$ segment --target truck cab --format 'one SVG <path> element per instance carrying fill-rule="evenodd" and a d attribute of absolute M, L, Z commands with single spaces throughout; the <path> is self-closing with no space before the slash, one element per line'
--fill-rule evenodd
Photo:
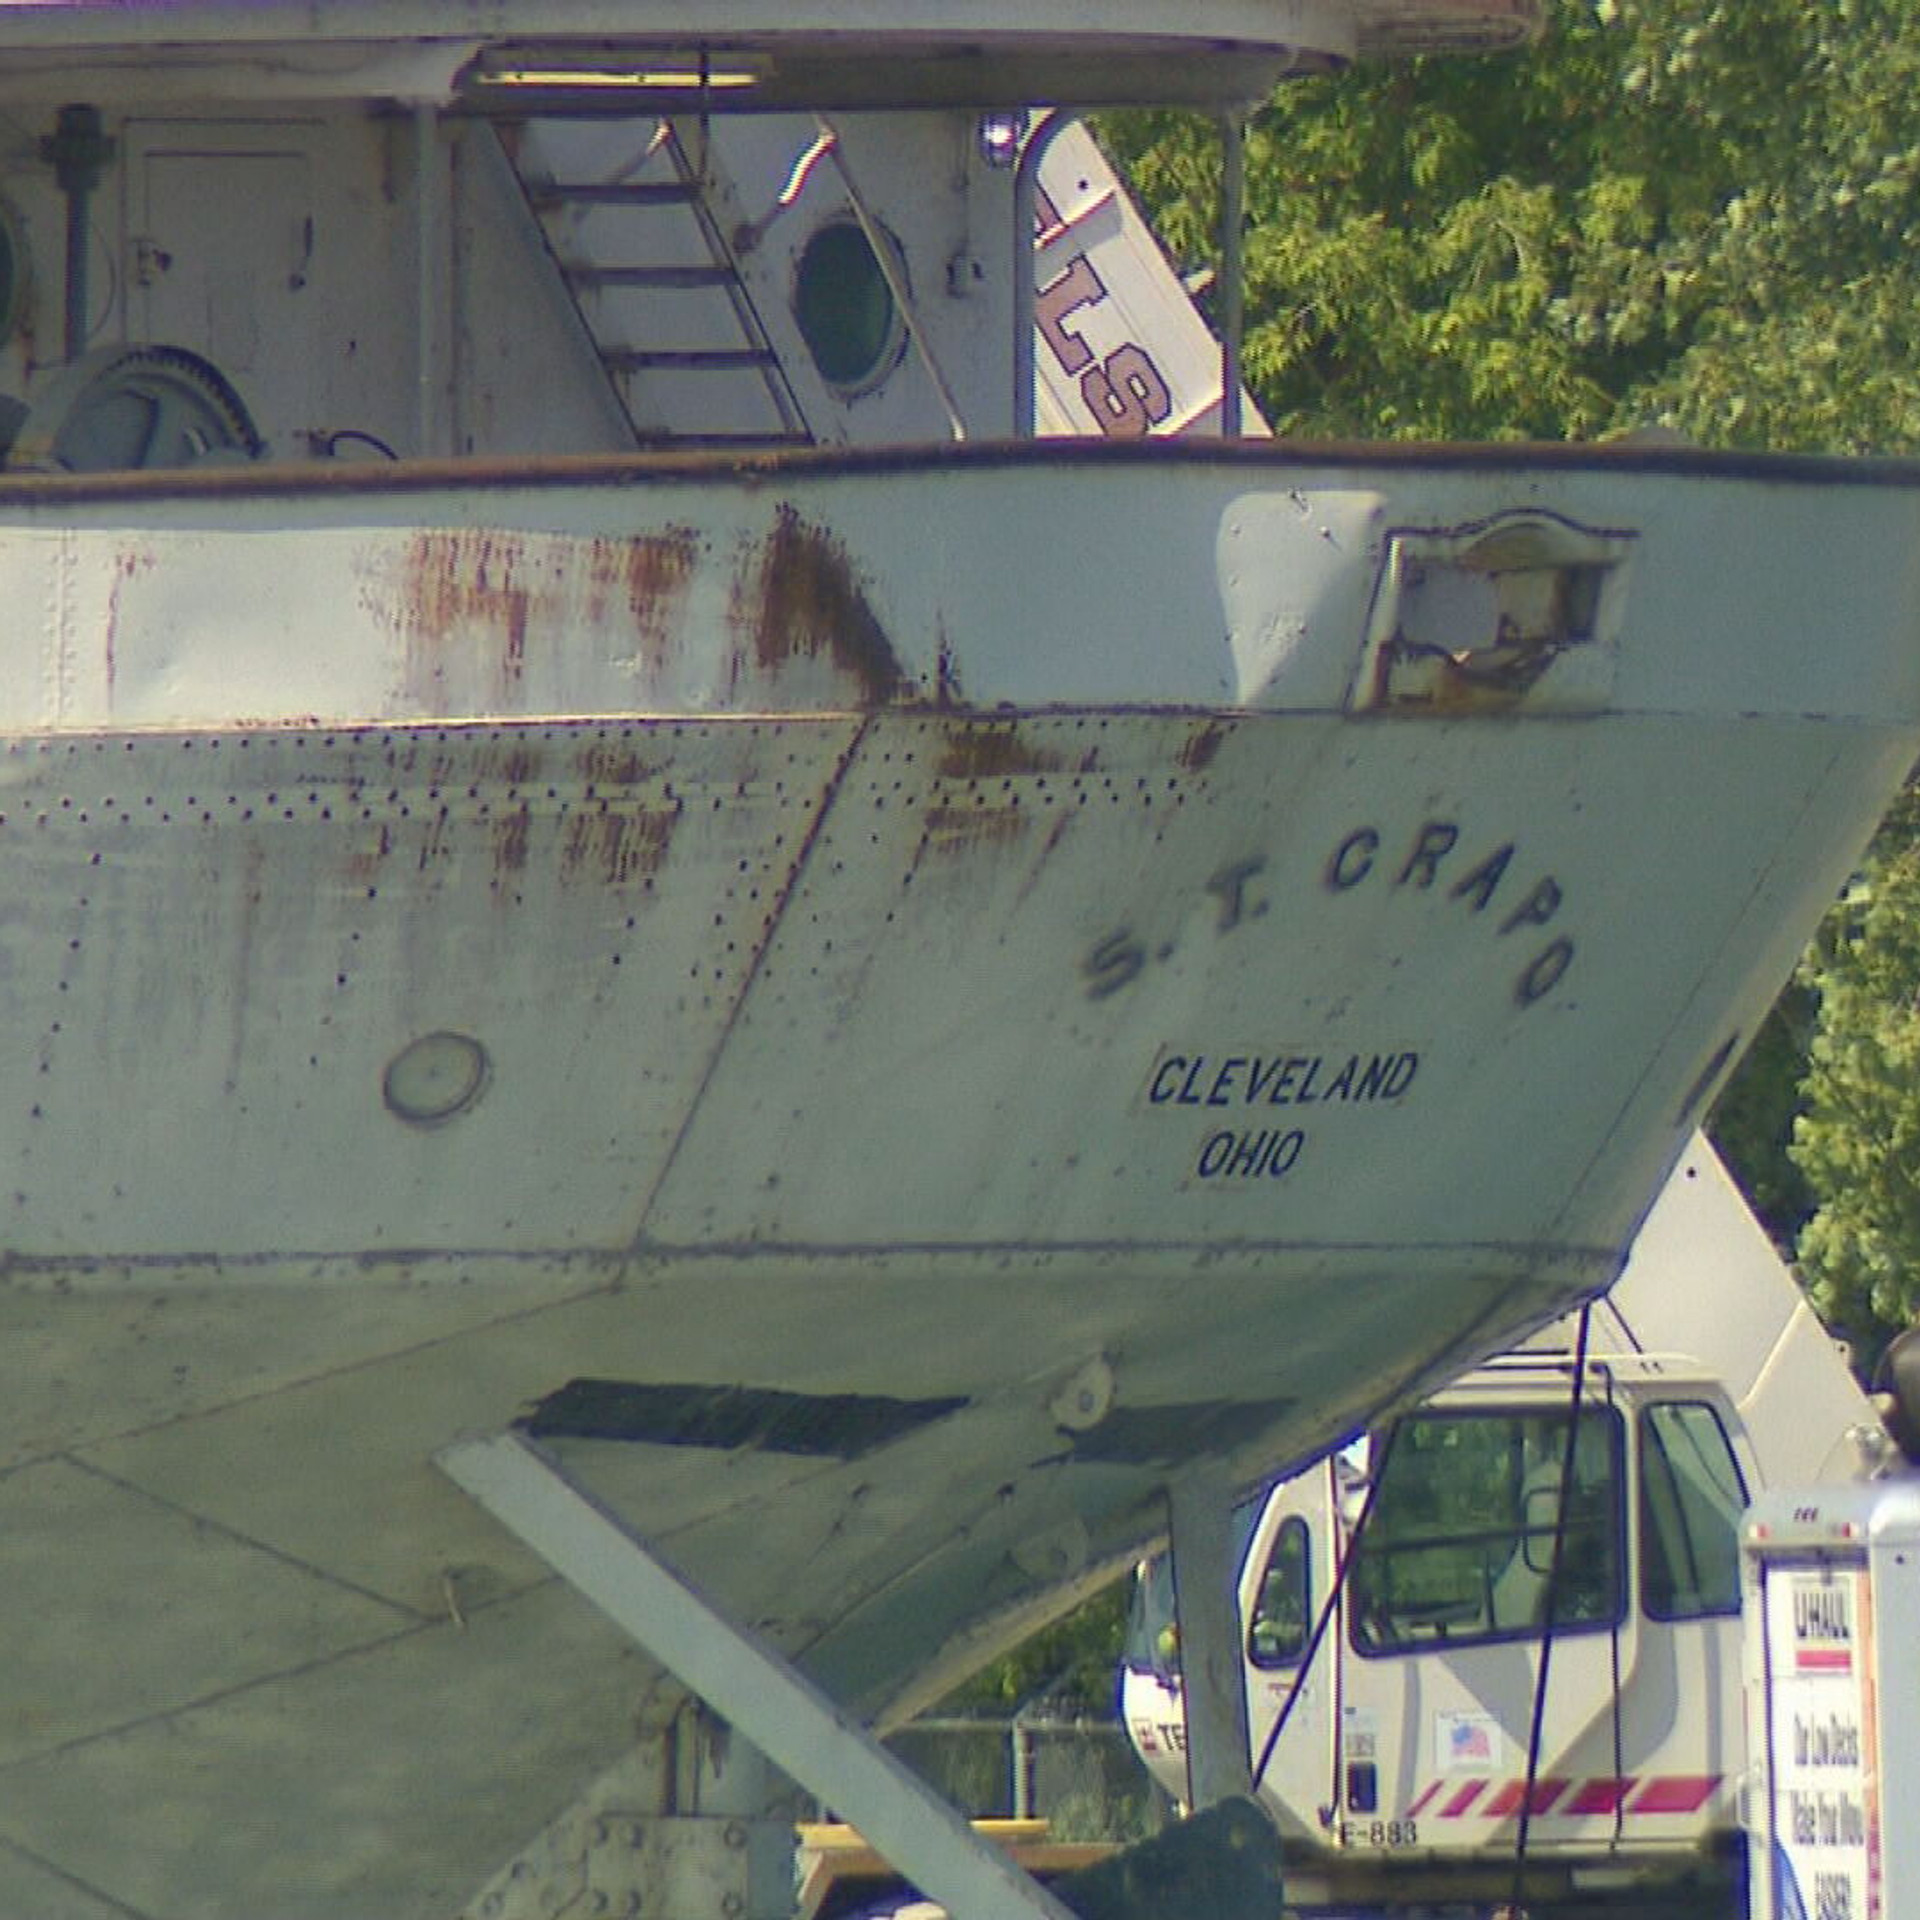
<path fill-rule="evenodd" d="M 1237 1511 L 1235 1576 L 1254 1788 L 1304 1860 L 1321 1864 L 1349 1894 L 1357 1870 L 1380 1899 L 1457 1896 L 1476 1873 L 1489 1900 L 1506 1898 L 1518 1855 L 1529 1865 L 1531 1906 L 1602 1886 L 1723 1887 L 1741 1859 L 1735 1794 L 1745 1752 L 1740 1699 L 1740 1514 L 1765 1487 L 1859 1478 L 1888 1446 L 1880 1420 L 1709 1143 L 1694 1137 L 1643 1224 L 1619 1280 L 1589 1311 L 1478 1367 L 1402 1416 L 1260 1490 Z M 1186 1732 L 1172 1565 L 1164 1556 L 1141 1566 L 1121 1681 L 1121 1714 L 1141 1760 L 1172 1797 L 1186 1798 Z"/>
<path fill-rule="evenodd" d="M 1757 1471 L 1744 1426 L 1720 1382 L 1694 1361 L 1657 1355 L 1610 1355 L 1584 1363 L 1573 1434 L 1573 1357 L 1528 1354 L 1493 1363 L 1384 1430 L 1283 1484 L 1253 1510 L 1240 1580 L 1249 1724 L 1260 1795 L 1296 1844 L 1414 1862 L 1512 1852 L 1524 1820 L 1529 1850 L 1603 1866 L 1710 1852 L 1733 1831 L 1733 1777 L 1740 1738 L 1738 1522 Z M 1140 1584 L 1123 1687 L 1123 1716 L 1145 1763 L 1177 1798 L 1182 1790 L 1184 1727 L 1164 1575 Z"/>

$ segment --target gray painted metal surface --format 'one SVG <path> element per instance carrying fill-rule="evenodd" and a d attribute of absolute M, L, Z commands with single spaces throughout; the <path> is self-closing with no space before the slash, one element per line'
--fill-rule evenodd
<path fill-rule="evenodd" d="M 1096 12 L 1058 0 L 1023 6 L 1004 0 L 934 0 L 852 7 L 821 0 L 802 6 L 754 0 L 676 4 L 666 0 L 545 0 L 537 7 L 497 0 L 328 0 L 324 7 L 235 6 L 224 0 L 157 0 L 130 19 L 70 0 L 9 0 L 0 46 L 73 56 L 101 48 L 166 54 L 205 47 L 299 49 L 335 42 L 382 57 L 397 71 L 412 57 L 426 74 L 434 47 L 475 48 L 502 39 L 531 49 L 598 41 L 678 49 L 714 45 L 733 57 L 764 48 L 772 58 L 830 41 L 851 61 L 967 49 L 976 60 L 1025 45 L 1068 50 L 1082 63 L 1096 63 L 1107 47 L 1131 43 L 1210 56 L 1212 66 L 1237 49 L 1399 52 L 1512 44 L 1537 31 L 1541 16 L 1536 0 L 1191 0 L 1175 12 L 1156 0 L 1118 0 Z M 307 73 L 305 88 L 373 93 L 365 68 L 342 68 L 333 75 Z M 255 90 L 272 83 L 256 72 Z"/>

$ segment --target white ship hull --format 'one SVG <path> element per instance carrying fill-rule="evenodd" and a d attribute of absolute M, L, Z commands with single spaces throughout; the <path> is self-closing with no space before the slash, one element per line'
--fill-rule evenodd
<path fill-rule="evenodd" d="M 27 615 L 0 671 L 5 1391 L 0 1397 L 0 1900 L 10 1911 L 274 1916 L 442 1914 L 630 1741 L 646 1662 L 433 1468 L 436 1449 L 522 1420 L 716 1604 L 867 1714 L 899 1714 L 1157 1533 L 1168 1477 L 1203 1460 L 1251 1478 L 1610 1281 L 1645 1204 L 1914 755 L 1920 660 L 1904 555 L 1920 540 L 1913 476 L 1667 455 L 1058 450 L 641 463 L 0 483 L 0 587 Z M 1427 695 L 1379 652 L 1383 596 L 1420 590 L 1500 526 L 1605 574 L 1603 617 L 1522 685 Z"/>

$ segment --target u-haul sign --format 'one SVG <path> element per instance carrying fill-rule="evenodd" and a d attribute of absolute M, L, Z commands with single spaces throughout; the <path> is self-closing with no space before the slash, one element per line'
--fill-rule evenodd
<path fill-rule="evenodd" d="M 1771 1813 L 1770 1914 L 1781 1920 L 1878 1920 L 1883 1913 L 1881 1799 L 1876 1763 L 1877 1686 L 1873 1658 L 1872 1585 L 1864 1563 L 1815 1567 L 1771 1566 L 1764 1579 L 1766 1722 Z"/>
<path fill-rule="evenodd" d="M 1751 1920 L 1901 1920 L 1920 1912 L 1920 1821 L 1904 1817 L 1920 1767 L 1915 1720 L 1900 1706 L 1920 1695 L 1920 1472 L 1909 1469 L 1867 1481 L 1762 1493 L 1741 1524 L 1746 1721 L 1752 1745 L 1745 1816 L 1750 1835 Z"/>

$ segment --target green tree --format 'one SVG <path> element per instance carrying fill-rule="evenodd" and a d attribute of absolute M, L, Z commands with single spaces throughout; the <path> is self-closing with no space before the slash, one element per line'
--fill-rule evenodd
<path fill-rule="evenodd" d="M 1131 1586 L 1123 1580 L 1104 1589 L 970 1680 L 943 1704 L 943 1710 L 1007 1716 L 1042 1696 L 1059 1708 L 1092 1717 L 1105 1714 L 1112 1709 Z"/>
<path fill-rule="evenodd" d="M 1920 356 L 1913 351 L 1920 271 L 1905 240 L 1920 215 L 1920 18 L 1910 0 L 1558 0 L 1542 44 L 1514 59 L 1439 58 L 1286 83 L 1249 124 L 1246 369 L 1250 385 L 1279 432 L 1446 438 L 1578 437 L 1660 421 L 1711 444 L 1852 451 L 1920 446 Z M 1140 112 L 1108 116 L 1101 129 L 1172 254 L 1188 265 L 1211 259 L 1217 227 L 1215 131 L 1190 116 Z"/>
<path fill-rule="evenodd" d="M 1860 1356 L 1870 1360 L 1889 1333 L 1911 1323 L 1920 1304 L 1920 793 L 1909 787 L 1882 827 L 1862 874 L 1823 928 L 1801 969 L 1820 1006 L 1791 1153 L 1820 1200 L 1800 1237 L 1800 1256 L 1810 1293 L 1827 1322 L 1848 1332 Z"/>
<path fill-rule="evenodd" d="M 1790 981 L 1770 1011 L 1709 1117 L 1708 1130 L 1713 1142 L 1738 1177 L 1747 1201 L 1783 1253 L 1791 1255 L 1819 1202 L 1815 1190 L 1790 1150 L 1803 1099 L 1802 1085 L 1821 1006 L 1811 976 L 1803 969 Z"/>

